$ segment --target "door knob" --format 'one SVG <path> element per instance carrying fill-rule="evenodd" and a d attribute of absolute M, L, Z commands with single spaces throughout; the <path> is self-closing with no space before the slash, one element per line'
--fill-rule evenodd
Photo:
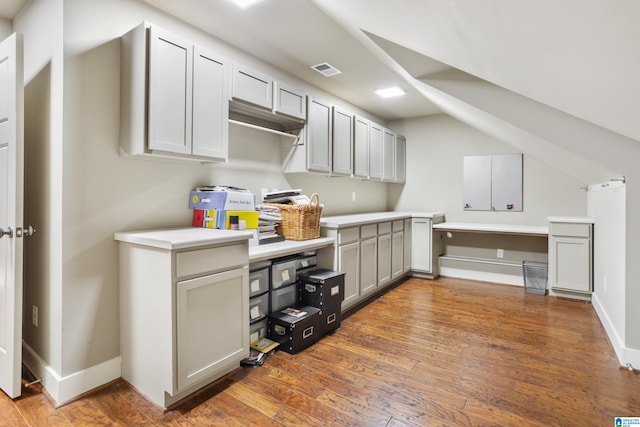
<path fill-rule="evenodd" d="M 8 227 L 6 230 L 1 228 L 0 229 L 0 238 L 4 237 L 6 234 L 9 238 L 13 237 L 13 231 L 11 227 Z"/>

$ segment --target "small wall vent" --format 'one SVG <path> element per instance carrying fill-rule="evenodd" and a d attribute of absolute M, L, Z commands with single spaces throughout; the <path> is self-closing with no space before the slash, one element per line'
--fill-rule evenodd
<path fill-rule="evenodd" d="M 311 66 L 311 68 L 322 74 L 327 77 L 333 76 L 342 73 L 342 72 L 328 63 L 324 62 L 325 63 L 322 63 Z"/>

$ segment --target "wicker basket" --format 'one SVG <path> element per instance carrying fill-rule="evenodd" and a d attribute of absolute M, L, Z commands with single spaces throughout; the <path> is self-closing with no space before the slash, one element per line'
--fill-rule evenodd
<path fill-rule="evenodd" d="M 273 204 L 279 207 L 282 220 L 278 226 L 278 234 L 282 235 L 288 240 L 308 240 L 320 237 L 320 219 L 322 210 L 322 206 L 319 202 L 319 196 L 315 192 L 311 197 L 309 205 L 303 205 Z"/>

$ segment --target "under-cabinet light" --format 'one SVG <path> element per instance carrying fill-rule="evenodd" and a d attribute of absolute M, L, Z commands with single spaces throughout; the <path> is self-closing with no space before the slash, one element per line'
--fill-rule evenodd
<path fill-rule="evenodd" d="M 400 96 L 405 94 L 406 92 L 402 89 L 399 87 L 395 86 L 393 87 L 385 88 L 376 90 L 375 93 L 379 96 L 383 98 L 386 98 Z"/>

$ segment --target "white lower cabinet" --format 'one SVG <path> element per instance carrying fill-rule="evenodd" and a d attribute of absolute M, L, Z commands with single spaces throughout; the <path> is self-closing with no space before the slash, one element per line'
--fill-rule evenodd
<path fill-rule="evenodd" d="M 165 409 L 239 366 L 239 362 L 249 354 L 249 299 L 248 244 L 246 239 L 231 243 L 224 243 L 190 247 L 182 241 L 179 249 L 169 249 L 166 244 L 155 245 L 161 232 L 155 234 L 135 233 L 118 233 L 115 238 L 120 241 L 120 296 L 122 376 L 148 398 Z M 140 238 L 137 244 L 130 238 L 132 234 Z M 187 233 L 199 232 L 188 229 Z"/>
<path fill-rule="evenodd" d="M 411 270 L 411 256 L 412 234 L 412 229 L 411 225 L 412 223 L 410 218 L 406 218 L 404 221 L 404 248 L 403 259 L 404 263 L 403 272 L 406 273 Z"/>
<path fill-rule="evenodd" d="M 549 227 L 549 270 L 548 274 L 550 288 L 555 291 L 566 291 L 585 294 L 590 294 L 592 290 L 592 223 L 557 222 L 552 220 Z"/>
<path fill-rule="evenodd" d="M 421 276 L 429 278 L 435 278 L 439 273 L 438 258 L 442 251 L 442 244 L 440 240 L 441 236 L 439 234 L 436 239 L 433 234 L 433 224 L 441 222 L 443 217 L 428 218 L 418 217 L 414 217 L 411 221 L 411 249 L 411 269 L 416 276 Z"/>
<path fill-rule="evenodd" d="M 391 254 L 391 279 L 393 280 L 403 275 L 404 271 L 404 220 L 393 221 L 392 229 Z"/>
<path fill-rule="evenodd" d="M 383 286 L 391 282 L 391 257 L 392 253 L 391 234 L 391 222 L 378 223 L 378 286 Z"/>
<path fill-rule="evenodd" d="M 338 253 L 338 271 L 345 272 L 345 293 L 342 305 L 343 307 L 347 307 L 353 304 L 360 296 L 360 244 L 358 241 L 344 245 L 340 245 L 337 249 Z"/>
<path fill-rule="evenodd" d="M 378 249 L 377 224 L 361 225 L 360 258 L 360 284 L 361 296 L 365 296 L 374 292 L 377 288 L 377 265 Z"/>

